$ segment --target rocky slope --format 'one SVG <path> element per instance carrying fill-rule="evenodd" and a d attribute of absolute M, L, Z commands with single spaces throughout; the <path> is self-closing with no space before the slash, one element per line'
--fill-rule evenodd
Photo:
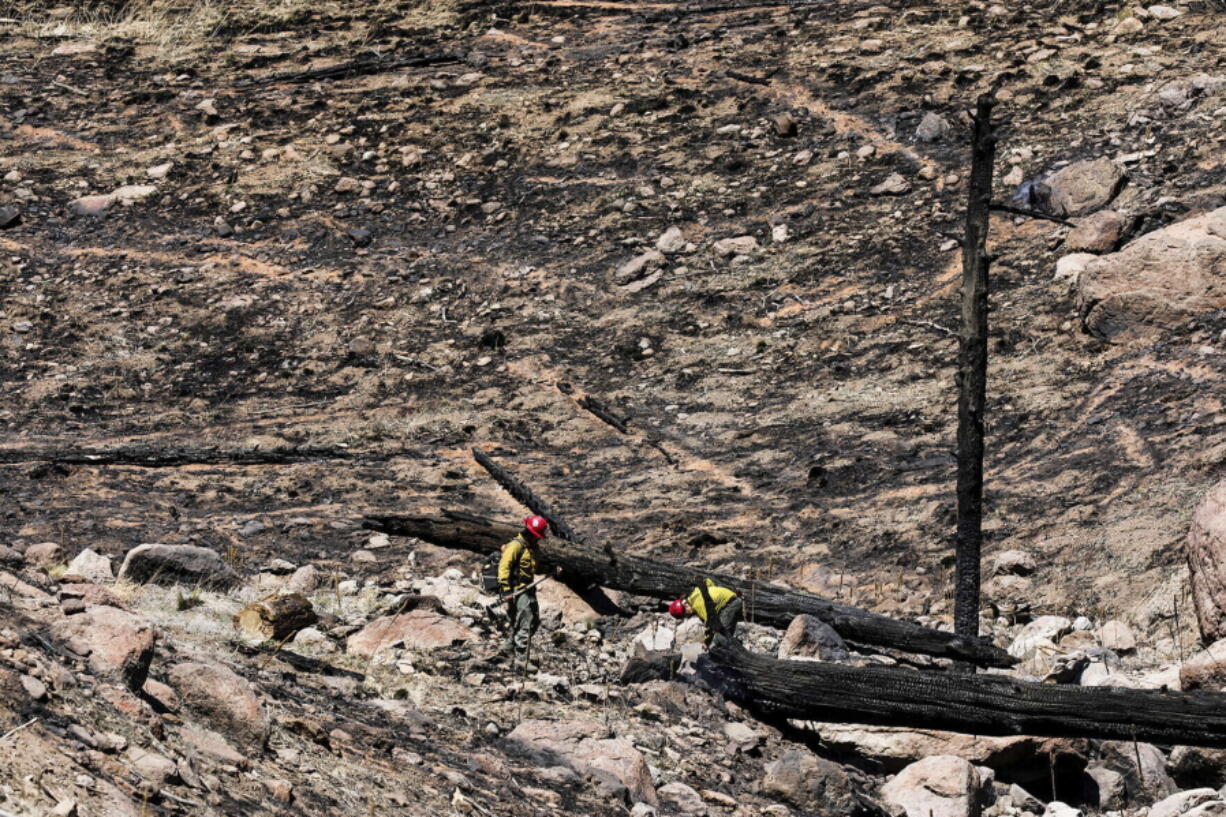
<path fill-rule="evenodd" d="M 1226 415 L 1222 403 L 1226 317 L 1212 227 L 1223 203 L 1224 37 L 1213 5 L 862 3 L 707 8 L 660 3 L 427 4 L 386 1 L 376 4 L 233 4 L 224 20 L 139 2 L 111 24 L 94 9 L 29 5 L 0 23 L 0 301 L 1 540 L 35 592 L 85 547 L 117 558 L 141 542 L 200 544 L 226 556 L 244 589 L 204 597 L 221 612 L 257 593 L 254 575 L 275 558 L 316 565 L 336 588 L 354 578 L 390 584 L 474 564 L 406 542 L 374 549 L 374 566 L 350 560 L 369 540 L 353 523 L 366 509 L 445 506 L 511 516 L 519 511 L 467 456 L 471 444 L 494 450 L 592 537 L 642 552 L 777 579 L 877 610 L 941 625 L 949 621 L 957 244 L 966 173 L 965 108 L 996 82 L 1002 131 L 997 198 L 1065 213 L 1077 229 L 1044 220 L 994 218 L 987 556 L 1021 550 L 1033 570 L 1005 566 L 984 590 L 1002 645 L 1018 636 L 1017 606 L 1069 620 L 1030 641 L 1097 649 L 1111 619 L 1135 632 L 1134 676 L 1168 670 L 1197 648 L 1183 542 L 1194 507 L 1225 471 Z M 274 659 L 222 652 L 229 625 L 197 623 L 172 597 L 136 591 L 126 602 L 160 625 L 152 673 L 192 660 L 227 662 L 273 707 L 268 751 L 245 754 L 251 766 L 149 802 L 172 811 L 178 796 L 219 809 L 277 808 L 263 779 L 291 781 L 303 810 L 395 808 L 385 775 L 424 795 L 400 809 L 507 813 L 539 807 L 521 788 L 547 789 L 579 812 L 618 808 L 589 783 L 477 772 L 465 764 L 533 714 L 607 720 L 608 707 L 546 689 L 521 717 L 462 715 L 500 675 L 473 687 L 457 669 L 471 647 L 423 664 L 439 695 L 426 730 L 375 688 L 355 701 L 353 677 L 288 670 Z M 142 784 L 125 782 L 132 747 L 178 761 L 189 756 L 176 717 L 58 674 L 90 671 L 51 645 L 61 608 L 36 594 L 10 605 L 9 689 L 25 674 L 51 686 L 51 703 L 19 697 L 1 734 L 35 716 L 66 734 L 73 723 L 128 743 L 89 745 L 33 725 L 0 743 L 19 762 L 56 769 L 69 751 L 97 788 L 142 809 Z M 132 446 L 316 453 L 290 463 L 237 465 L 197 456 L 163 468 L 50 463 L 19 452 Z M 750 785 L 785 746 L 773 733 L 766 755 L 659 777 L 732 796 L 743 809 L 771 807 Z M 728 715 L 702 696 L 674 754 L 717 738 Z M 44 787 L 33 765 L 6 784 L 25 809 L 84 794 Z M 620 736 L 667 757 L 667 728 L 625 714 Z M 592 645 L 563 642 L 553 671 L 567 677 Z M 589 395 L 628 423 L 625 434 L 590 412 Z M 1077 616 L 1087 618 L 1081 643 L 1062 643 Z M 652 701 L 622 689 L 624 711 Z M 443 769 L 470 776 L 468 784 L 438 782 Z M 345 627 L 374 611 L 350 609 Z"/>

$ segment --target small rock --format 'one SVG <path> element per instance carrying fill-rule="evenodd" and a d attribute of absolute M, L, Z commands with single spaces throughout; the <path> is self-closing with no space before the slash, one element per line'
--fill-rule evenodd
<path fill-rule="evenodd" d="M 69 564 L 64 575 L 80 576 L 90 582 L 108 582 L 114 579 L 111 559 L 86 547 Z"/>
<path fill-rule="evenodd" d="M 146 175 L 154 179 L 165 179 L 174 166 L 173 162 L 167 162 L 151 167 L 146 170 Z"/>
<path fill-rule="evenodd" d="M 57 805 L 48 812 L 49 817 L 77 817 L 78 813 L 78 807 L 76 801 L 70 799 L 66 799 L 57 803 Z"/>
<path fill-rule="evenodd" d="M 1098 637 L 1102 646 L 1117 653 L 1127 653 L 1136 649 L 1136 639 L 1130 628 L 1125 624 L 1117 620 L 1111 620 L 1104 623 L 1098 632 Z"/>
<path fill-rule="evenodd" d="M 916 129 L 916 139 L 923 142 L 936 142 L 948 135 L 951 129 L 950 124 L 941 116 L 933 112 L 926 112 Z"/>
<path fill-rule="evenodd" d="M 359 192 L 363 189 L 362 183 L 358 180 L 351 177 L 341 177 L 336 184 L 334 188 L 334 192 L 343 194 Z"/>
<path fill-rule="evenodd" d="M 1093 261 L 1097 259 L 1096 255 L 1088 253 L 1073 253 L 1062 257 L 1057 261 L 1055 273 L 1053 277 L 1053 281 L 1064 282 L 1071 288 L 1076 288 L 1087 266 Z"/>
<path fill-rule="evenodd" d="M 1043 817 L 1083 817 L 1083 812 L 1060 801 L 1053 801 L 1048 803 L 1043 813 Z"/>
<path fill-rule="evenodd" d="M 665 254 L 674 254 L 683 250 L 687 244 L 684 235 L 679 227 L 673 226 L 660 235 L 656 243 L 656 249 Z"/>
<path fill-rule="evenodd" d="M 1100 809 L 1106 810 L 1110 809 L 1115 810 L 1125 807 L 1126 803 L 1126 788 L 1123 776 L 1114 770 L 1100 765 L 1093 765 L 1086 769 L 1086 774 L 1093 783 L 1097 791 L 1096 803 Z"/>
<path fill-rule="evenodd" d="M 615 279 L 618 283 L 625 283 L 642 276 L 648 270 L 664 264 L 665 260 L 663 253 L 658 250 L 650 250 L 624 263 L 616 270 Z"/>
<path fill-rule="evenodd" d="M 1121 20 L 1114 26 L 1113 31 L 1116 35 L 1121 35 L 1121 36 L 1139 33 L 1144 30 L 1144 24 L 1141 20 L 1134 16 L 1129 16 Z"/>
<path fill-rule="evenodd" d="M 1192 790 L 1177 792 L 1155 803 L 1148 812 L 1148 817 L 1180 817 L 1180 815 L 1195 813 L 1196 817 L 1216 817 L 1226 812 L 1226 805 L 1217 791 L 1212 788 L 1198 788 Z M 1202 812 L 1193 810 L 1211 803 L 1223 808 Z"/>
<path fill-rule="evenodd" d="M 772 116 L 770 120 L 776 134 L 781 137 L 793 137 L 797 135 L 798 127 L 796 120 L 789 112 L 784 112 L 779 114 Z"/>
<path fill-rule="evenodd" d="M 20 208 L 16 206 L 5 206 L 0 208 L 0 229 L 6 229 L 20 225 L 22 220 L 22 212 Z"/>
<path fill-rule="evenodd" d="M 1025 551 L 1014 549 L 1001 552 L 994 558 L 992 571 L 993 575 L 1011 575 L 1026 576 L 1034 573 L 1037 568 L 1037 563 L 1033 555 Z"/>
<path fill-rule="evenodd" d="M 807 659 L 823 661 L 835 661 L 846 660 L 850 654 L 842 637 L 827 624 L 813 616 L 803 614 L 795 617 L 790 624 L 780 643 L 778 654 L 779 659 Z"/>
<path fill-rule="evenodd" d="M 695 789 L 681 782 L 672 782 L 658 788 L 657 793 L 662 805 L 674 812 L 681 815 L 705 815 L 708 811 L 707 807 L 701 796 Z"/>
<path fill-rule="evenodd" d="M 374 553 L 369 550 L 364 549 L 360 549 L 350 553 L 350 561 L 356 564 L 375 564 L 379 561 Z"/>
<path fill-rule="evenodd" d="M 726 258 L 731 256 L 748 255 L 758 252 L 760 248 L 756 237 L 747 235 L 737 237 L 725 238 L 714 242 L 714 251 L 719 257 Z"/>
<path fill-rule="evenodd" d="M 950 755 L 936 755 L 921 760 L 906 767 L 881 788 L 881 795 L 886 802 L 899 808 L 909 817 L 979 817 L 981 780 L 977 768 L 962 758 Z"/>
<path fill-rule="evenodd" d="M 40 680 L 32 676 L 23 674 L 20 678 L 20 681 L 27 694 L 35 701 L 42 701 L 46 699 L 48 695 L 48 691 L 46 685 Z"/>
<path fill-rule="evenodd" d="M 882 52 L 885 46 L 882 40 L 874 38 L 870 38 L 860 42 L 859 47 L 860 52 L 866 54 L 877 54 Z"/>
<path fill-rule="evenodd" d="M 68 203 L 69 208 L 75 215 L 84 216 L 99 216 L 105 213 L 115 202 L 114 198 L 109 195 L 90 195 L 77 198 Z"/>
<path fill-rule="evenodd" d="M 128 752 L 128 758 L 132 766 L 139 775 L 155 787 L 160 788 L 169 780 L 177 777 L 177 767 L 175 762 L 161 755 L 133 746 Z"/>
<path fill-rule="evenodd" d="M 63 561 L 63 549 L 59 544 L 51 542 L 32 544 L 25 550 L 24 559 L 27 564 L 44 568 Z"/>
<path fill-rule="evenodd" d="M 875 196 L 892 195 L 903 195 L 909 193 L 911 189 L 911 185 L 904 177 L 897 173 L 892 173 L 883 181 L 870 189 L 870 193 Z"/>
<path fill-rule="evenodd" d="M 1065 240 L 1065 248 L 1077 252 L 1100 253 L 1111 252 L 1120 240 L 1125 224 L 1124 218 L 1117 212 L 1110 210 L 1102 210 L 1084 219 L 1071 230 Z"/>
<path fill-rule="evenodd" d="M 1013 165 L 1001 180 L 1004 184 L 1015 187 L 1024 181 L 1024 173 L 1020 165 Z"/>
<path fill-rule="evenodd" d="M 1150 16 L 1156 20 L 1165 21 L 1174 19 L 1182 15 L 1183 11 L 1174 7 L 1165 5 L 1152 5 L 1147 10 Z"/>

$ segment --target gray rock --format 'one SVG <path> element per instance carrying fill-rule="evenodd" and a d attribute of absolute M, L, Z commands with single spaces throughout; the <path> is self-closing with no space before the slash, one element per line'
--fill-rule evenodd
<path fill-rule="evenodd" d="M 943 139 L 951 130 L 949 123 L 941 116 L 933 112 L 926 112 L 916 129 L 916 139 L 925 142 L 934 142 Z"/>
<path fill-rule="evenodd" d="M 994 575 L 1014 575 L 1025 576 L 1034 573 L 1037 568 L 1037 563 L 1033 555 L 1025 551 L 1013 549 L 1001 552 L 994 558 L 992 571 Z"/>
<path fill-rule="evenodd" d="M 1106 157 L 1073 163 L 1053 174 L 1045 182 L 1048 192 L 1048 208 L 1053 214 L 1072 217 L 1088 215 L 1100 209 L 1112 201 L 1126 183 L 1127 179 L 1121 167 Z"/>
<path fill-rule="evenodd" d="M 846 660 L 850 655 L 843 638 L 827 624 L 813 616 L 802 614 L 792 620 L 779 646 L 778 655 L 779 659 L 798 658 L 832 661 Z"/>
<path fill-rule="evenodd" d="M 680 228 L 673 226 L 660 235 L 656 243 L 656 249 L 665 254 L 673 254 L 679 252 L 685 248 L 687 242 Z"/>
<path fill-rule="evenodd" d="M 1086 769 L 1086 774 L 1092 782 L 1097 795 L 1094 800 L 1100 809 L 1120 809 L 1126 806 L 1126 788 L 1123 776 L 1116 771 L 1101 765 L 1093 765 Z"/>
<path fill-rule="evenodd" d="M 1089 216 L 1078 223 L 1065 239 L 1065 249 L 1075 252 L 1103 253 L 1112 251 L 1120 241 L 1125 225 L 1124 217 L 1114 210 L 1103 210 Z"/>
<path fill-rule="evenodd" d="M 909 817 L 979 817 L 981 813 L 981 781 L 977 768 L 962 758 L 950 755 L 938 755 L 923 759 L 906 767 L 880 789 L 885 801 L 901 810 Z"/>
<path fill-rule="evenodd" d="M 851 778 L 841 766 L 801 750 L 789 750 L 778 759 L 766 765 L 761 786 L 763 793 L 778 797 L 805 811 L 818 817 L 842 817 L 854 811 L 858 803 L 858 798 Z"/>
<path fill-rule="evenodd" d="M 657 793 L 662 806 L 672 813 L 697 816 L 708 814 L 708 809 L 700 794 L 693 788 L 681 782 L 672 782 L 658 788 Z"/>
<path fill-rule="evenodd" d="M 188 545 L 143 544 L 130 551 L 126 556 L 119 572 L 119 578 L 138 583 L 179 584 L 197 585 L 208 588 L 225 589 L 236 586 L 240 581 L 238 574 L 227 564 L 217 552 L 201 547 Z"/>
<path fill-rule="evenodd" d="M 97 583 L 113 581 L 114 576 L 110 557 L 99 554 L 86 547 L 68 565 L 64 575 L 80 576 L 89 581 Z"/>
<path fill-rule="evenodd" d="M 1177 746 L 1172 751 L 1169 764 L 1171 776 L 1180 787 L 1188 789 L 1206 786 L 1220 788 L 1226 785 L 1226 749 L 1215 749 L 1186 746 Z"/>
<path fill-rule="evenodd" d="M 625 283 L 641 276 L 651 269 L 664 264 L 665 260 L 663 253 L 658 250 L 649 250 L 622 264 L 615 273 L 615 280 L 619 283 Z"/>
<path fill-rule="evenodd" d="M 757 252 L 760 248 L 756 238 L 748 235 L 727 238 L 716 241 L 713 246 L 716 254 L 721 257 L 726 257 L 742 255 L 749 255 Z"/>
<path fill-rule="evenodd" d="M 870 189 L 870 194 L 875 196 L 892 195 L 903 195 L 911 192 L 911 185 L 904 177 L 897 173 L 892 173 L 883 181 Z"/>
<path fill-rule="evenodd" d="M 1044 803 L 1017 784 L 1011 784 L 1009 790 L 1009 796 L 1015 808 L 1023 812 L 1037 815 L 1041 815 L 1045 809 Z"/>
<path fill-rule="evenodd" d="M 1226 813 L 1226 804 L 1215 789 L 1206 787 L 1175 793 L 1157 802 L 1150 808 L 1148 817 L 1181 817 L 1209 804 L 1222 805 L 1221 809 L 1209 814 L 1219 814 Z"/>

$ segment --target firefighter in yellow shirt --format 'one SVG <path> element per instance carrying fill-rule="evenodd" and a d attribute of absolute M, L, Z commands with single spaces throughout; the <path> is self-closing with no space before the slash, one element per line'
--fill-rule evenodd
<path fill-rule="evenodd" d="M 548 521 L 540 516 L 530 516 L 523 520 L 525 529 L 503 547 L 498 567 L 498 577 L 499 589 L 506 604 L 509 621 L 507 648 L 514 656 L 527 662 L 531 638 L 541 621 L 535 587 L 531 587 L 536 573 L 541 572 L 541 558 L 536 544 L 548 534 Z"/>
<path fill-rule="evenodd" d="M 711 601 L 720 628 L 728 637 L 733 637 L 743 611 L 743 602 L 733 590 L 715 584 L 713 580 L 709 578 L 705 580 L 706 591 Z M 709 615 L 701 588 L 695 587 L 685 599 L 677 599 L 669 604 L 669 613 L 677 618 L 683 618 L 691 614 L 697 615 L 704 623 L 709 623 Z M 714 630 L 708 625 L 703 645 L 710 646 Z"/>

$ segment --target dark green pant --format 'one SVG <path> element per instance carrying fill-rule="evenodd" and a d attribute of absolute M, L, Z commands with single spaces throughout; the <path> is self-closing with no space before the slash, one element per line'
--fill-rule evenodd
<path fill-rule="evenodd" d="M 735 632 L 743 611 L 743 602 L 739 597 L 732 599 L 716 613 L 717 622 L 724 633 L 730 638 L 735 637 Z M 704 642 L 709 646 L 711 642 L 713 633 L 709 627 Z"/>
<path fill-rule="evenodd" d="M 530 641 L 539 624 L 540 619 L 539 608 L 535 591 L 531 590 L 515 597 L 508 606 L 509 625 L 507 644 L 508 648 L 519 654 L 527 654 L 529 647 Z"/>

